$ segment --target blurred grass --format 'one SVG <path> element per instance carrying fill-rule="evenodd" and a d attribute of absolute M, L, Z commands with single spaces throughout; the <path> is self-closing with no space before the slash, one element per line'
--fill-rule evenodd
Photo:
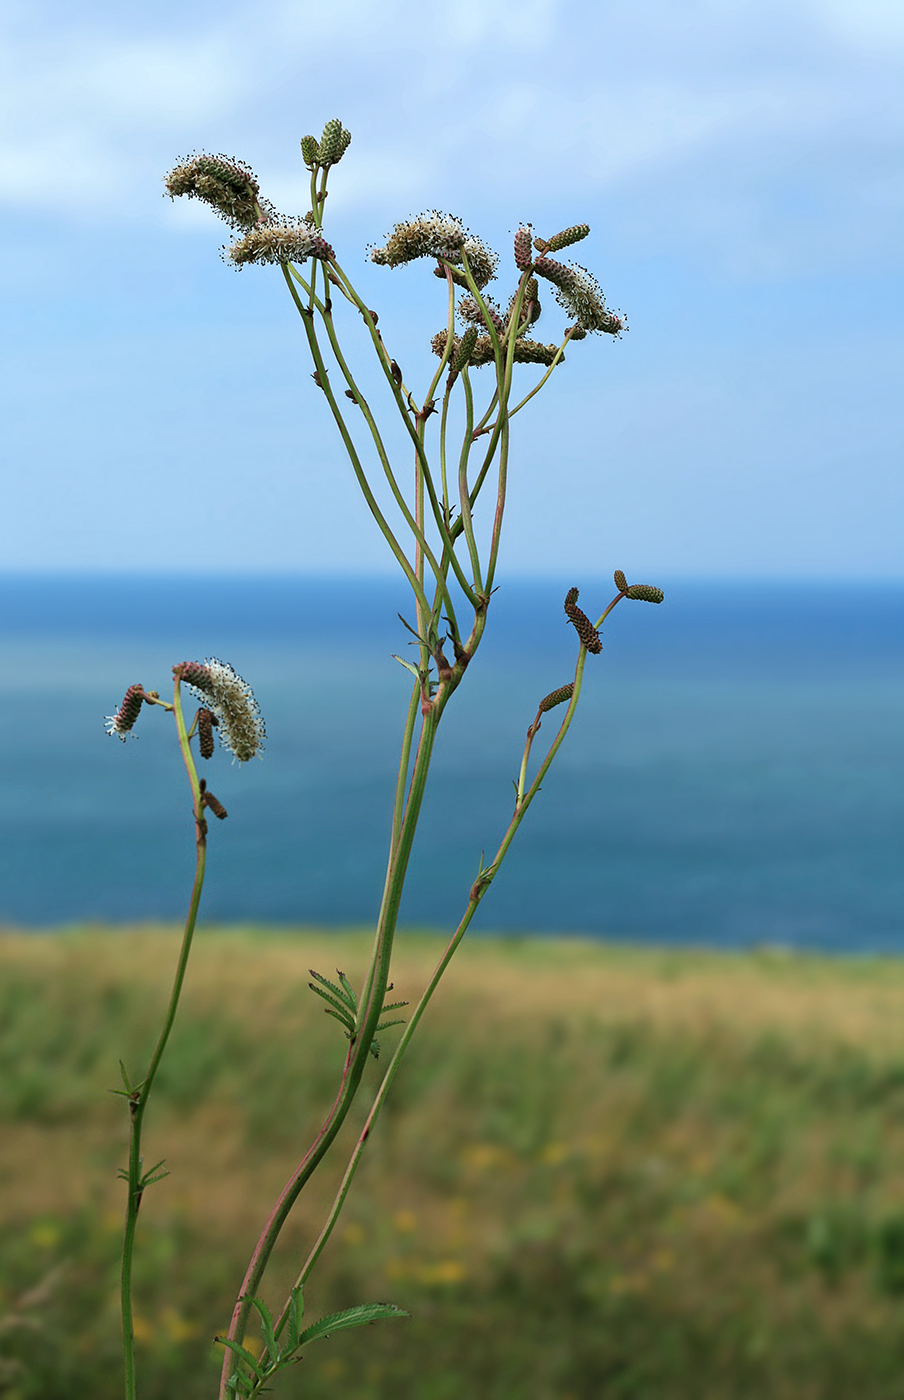
<path fill-rule="evenodd" d="M 413 1400 L 609 1400 L 772 1400 L 900 1400 L 904 1370 L 904 966 L 891 961 L 643 950 L 570 942 L 480 940 L 463 947 L 397 1081 L 336 1234 L 307 1293 L 310 1317 L 362 1301 L 396 1301 L 413 1317 L 321 1343 L 276 1388 L 285 1397 Z M 0 936 L 0 1393 L 8 1400 L 112 1399 L 121 1393 L 116 1292 L 126 1134 L 117 1061 L 142 1069 L 159 1025 L 177 946 L 173 930 L 152 928 Z M 173 1040 L 146 1123 L 146 1161 L 164 1157 L 173 1175 L 147 1193 L 140 1217 L 136 1285 L 142 1400 L 188 1400 L 215 1395 L 218 1360 L 210 1338 L 227 1325 L 235 1290 L 265 1214 L 330 1103 L 346 1042 L 307 988 L 308 967 L 361 979 L 369 941 L 364 935 L 244 930 L 200 934 Z M 325 1171 L 288 1231 L 268 1297 L 279 1305 L 337 1179 L 340 1163 Z M 400 942 L 395 991 L 414 999 L 438 956 L 438 939 L 407 934 Z"/>

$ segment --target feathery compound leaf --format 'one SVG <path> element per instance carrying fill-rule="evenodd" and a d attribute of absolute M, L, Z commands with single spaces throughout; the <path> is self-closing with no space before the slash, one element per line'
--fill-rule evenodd
<path fill-rule="evenodd" d="M 386 1003 L 381 1009 L 381 1015 L 404 1007 L 408 1005 L 408 1001 L 400 1001 L 395 1003 Z"/>
<path fill-rule="evenodd" d="M 357 1011 L 357 1003 L 353 992 L 349 994 L 327 978 L 317 973 L 313 969 L 309 969 L 310 975 L 324 987 L 328 988 L 333 994 L 353 1012 Z M 312 990 L 317 992 L 318 988 L 312 986 Z"/>
<path fill-rule="evenodd" d="M 299 1345 L 304 1346 L 319 1338 L 327 1336 L 334 1332 L 362 1326 L 384 1319 L 399 1318 L 410 1316 L 406 1311 L 390 1304 L 369 1304 L 356 1306 L 321 1319 L 303 1331 L 299 1340 Z"/>
<path fill-rule="evenodd" d="M 139 1190 L 143 1191 L 148 1187 L 167 1177 L 171 1174 L 168 1170 L 159 1170 L 160 1163 L 157 1168 L 153 1168 L 139 1183 Z"/>
<path fill-rule="evenodd" d="M 404 1019 L 396 1019 L 380 1023 L 376 1028 L 376 1032 L 380 1033 L 392 1027 L 405 1024 Z"/>
<path fill-rule="evenodd" d="M 339 1001 L 324 990 L 316 987 L 312 984 L 308 984 L 310 988 L 325 1001 L 331 1005 L 342 1018 L 347 1020 L 349 1024 L 354 1024 L 354 1015 L 349 1009 L 345 1003 Z"/>

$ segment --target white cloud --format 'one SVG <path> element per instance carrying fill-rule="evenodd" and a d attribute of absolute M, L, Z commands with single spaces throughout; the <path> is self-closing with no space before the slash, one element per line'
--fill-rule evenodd
<path fill-rule="evenodd" d="M 782 6 L 750 0 L 641 0 L 539 4 L 539 0 L 460 0 L 455 6 L 412 0 L 283 0 L 259 5 L 253 21 L 226 0 L 213 25 L 146 16 L 143 32 L 113 25 L 84 33 L 60 6 L 55 29 L 44 16 L 41 36 L 28 32 L 28 11 L 18 14 L 19 39 L 7 43 L 5 136 L 0 139 L 0 198 L 20 209 L 65 206 L 101 220 L 148 218 L 152 203 L 143 195 L 167 165 L 192 147 L 231 150 L 251 161 L 276 205 L 299 212 L 308 203 L 296 157 L 298 136 L 337 113 L 353 129 L 354 144 L 333 187 L 332 209 L 421 207 L 434 203 L 466 209 L 496 199 L 537 202 L 579 198 L 591 219 L 613 212 L 617 228 L 643 227 L 648 247 L 679 237 L 683 249 L 711 260 L 725 232 L 751 267 L 765 230 L 769 266 L 812 256 L 813 248 L 852 258 L 893 250 L 904 117 L 894 44 L 904 10 L 880 0 L 794 0 Z M 802 194 L 794 211 L 785 196 L 789 182 Z M 325 40 L 342 34 L 342 51 Z"/>

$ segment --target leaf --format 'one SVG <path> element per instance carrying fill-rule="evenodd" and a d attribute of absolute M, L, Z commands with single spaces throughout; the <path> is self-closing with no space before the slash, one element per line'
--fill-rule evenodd
<path fill-rule="evenodd" d="M 260 1298 L 250 1297 L 249 1301 L 259 1313 L 268 1354 L 273 1363 L 279 1362 L 280 1350 L 274 1329 L 272 1314 L 264 1302 Z"/>
<path fill-rule="evenodd" d="M 124 1062 L 121 1058 L 119 1064 L 121 1075 L 127 1095 L 132 1092 L 132 1088 Z M 112 1091 L 115 1092 L 122 1092 L 120 1091 Z"/>
<path fill-rule="evenodd" d="M 288 1327 L 288 1341 L 287 1350 L 293 1351 L 299 1346 L 299 1328 L 304 1309 L 303 1289 L 302 1284 L 291 1290 L 287 1323 Z"/>
<path fill-rule="evenodd" d="M 381 1010 L 381 1015 L 394 1010 L 403 1008 L 409 1004 L 408 1001 L 400 1001 L 395 1003 L 390 1003 L 384 1004 Z"/>
<path fill-rule="evenodd" d="M 264 1372 L 251 1352 L 240 1344 L 224 1336 L 217 1336 L 214 1341 L 226 1347 L 243 1360 L 249 1366 L 258 1382 L 263 1381 L 264 1377 Z"/>
<path fill-rule="evenodd" d="M 380 1033 L 392 1027 L 405 1024 L 404 1019 L 397 1019 L 380 1023 L 377 1027 L 375 1033 Z"/>
<path fill-rule="evenodd" d="M 143 1178 L 139 1185 L 139 1190 L 144 1190 L 149 1186 L 158 1182 L 172 1174 L 167 1170 L 158 1172 L 156 1175 L 148 1175 Z"/>
<path fill-rule="evenodd" d="M 320 974 L 309 968 L 311 976 L 323 986 L 327 988 L 338 998 L 342 1001 L 348 1004 L 352 1011 L 356 1011 L 357 1007 L 357 1003 L 353 992 L 349 998 L 346 993 L 338 986 Z M 318 991 L 317 987 L 312 990 Z"/>
<path fill-rule="evenodd" d="M 407 622 L 399 612 L 397 615 L 407 630 L 423 645 L 427 645 L 427 644 L 418 632 L 412 627 Z"/>
<path fill-rule="evenodd" d="M 351 1004 L 354 1010 L 357 1011 L 357 997 L 351 984 L 345 974 L 337 969 L 337 974 L 350 999 Z"/>
<path fill-rule="evenodd" d="M 407 1312 L 391 1304 L 375 1304 L 359 1305 L 321 1319 L 303 1331 L 299 1340 L 299 1345 L 304 1346 L 315 1340 L 340 1330 L 345 1330 L 366 1325 L 381 1319 L 398 1318 L 410 1316 Z"/>
<path fill-rule="evenodd" d="M 411 663 L 403 659 L 396 654 L 391 654 L 394 659 L 414 676 L 420 683 L 421 677 L 419 669 Z"/>
<path fill-rule="evenodd" d="M 348 1007 L 344 999 L 341 1002 L 323 989 L 317 987 L 310 983 L 309 986 L 316 994 L 329 1003 L 339 1012 L 345 1016 L 350 1016 L 354 1017 L 354 1011 Z"/>

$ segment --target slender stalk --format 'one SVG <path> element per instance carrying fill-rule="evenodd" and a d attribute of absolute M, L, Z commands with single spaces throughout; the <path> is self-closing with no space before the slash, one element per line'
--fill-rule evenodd
<path fill-rule="evenodd" d="M 398 840 L 390 854 L 389 869 L 370 967 L 359 1003 L 362 1013 L 356 1034 L 349 1046 L 336 1099 L 316 1139 L 284 1187 L 273 1208 L 253 1252 L 234 1308 L 228 1339 L 242 1343 L 253 1297 L 257 1295 L 265 1269 L 282 1229 L 297 1198 L 325 1156 L 345 1120 L 358 1089 L 385 998 L 394 937 L 403 887 L 429 769 L 439 712 L 433 705 L 424 716 L 411 783 Z M 226 1348 L 221 1375 L 220 1400 L 228 1400 L 230 1379 L 237 1365 L 232 1351 Z"/>
<path fill-rule="evenodd" d="M 189 744 L 181 703 L 180 678 L 175 679 L 173 709 L 180 747 L 191 787 L 196 834 L 196 868 L 179 957 L 164 1022 L 144 1080 L 129 1093 L 130 1127 L 127 1209 L 123 1242 L 121 1280 L 121 1305 L 124 1351 L 125 1400 L 135 1400 L 136 1386 L 134 1347 L 134 1320 L 132 1298 L 132 1263 L 137 1219 L 145 1186 L 141 1142 L 144 1113 L 176 1016 L 194 933 L 205 874 L 207 826 L 200 787 Z"/>
<path fill-rule="evenodd" d="M 412 691 L 403 737 L 398 773 L 393 813 L 392 846 L 393 851 L 398 841 L 404 808 L 405 792 L 407 782 L 414 728 L 420 703 L 421 693 L 420 683 L 416 681 Z"/>
<path fill-rule="evenodd" d="M 401 1035 L 374 1099 L 322 1228 L 293 1286 L 303 1286 L 309 1277 L 335 1226 L 361 1159 L 366 1144 L 405 1053 L 430 1000 L 471 922 L 481 900 L 498 872 L 527 810 L 539 792 L 546 775 L 569 729 L 579 701 L 587 652 L 582 645 L 576 662 L 573 696 L 555 738 L 529 789 L 516 806 L 512 819 L 493 860 L 474 883 L 463 915 Z M 277 1322 L 276 1333 L 280 1334 L 288 1315 L 288 1302 Z M 604 618 L 620 599 L 616 599 L 604 613 Z"/>
<path fill-rule="evenodd" d="M 392 362 L 372 321 L 372 315 L 354 293 L 354 289 L 346 275 L 342 274 L 341 288 L 349 299 L 361 310 L 370 325 L 383 370 L 416 452 L 417 470 L 423 475 L 435 520 L 444 547 L 449 548 L 449 558 L 463 591 L 473 605 L 476 601 L 468 581 L 451 549 L 452 541 L 444 511 L 437 495 L 423 441 L 424 412 L 418 413 L 414 425 L 401 388 L 392 372 Z M 426 553 L 437 580 L 444 580 L 447 574 L 440 570 L 427 544 L 422 516 L 419 521 L 413 519 L 397 483 L 370 407 L 354 381 L 340 348 L 330 313 L 327 308 L 318 304 L 325 323 L 334 355 L 371 431 L 380 461 L 397 503 L 418 544 Z M 447 364 L 452 342 L 452 327 L 450 327 L 439 371 Z M 443 582 L 447 606 L 454 626 L 454 614 L 451 598 Z M 427 397 L 429 401 L 439 377 L 438 371 Z M 334 271 L 339 271 L 337 264 L 332 264 Z"/>
<path fill-rule="evenodd" d="M 423 597 L 423 592 L 411 564 L 381 511 L 368 482 L 352 439 L 328 381 L 327 372 L 313 328 L 311 313 L 301 305 L 285 264 L 281 264 L 286 283 L 300 313 L 316 368 L 320 385 L 327 399 L 360 487 L 370 510 L 417 597 Z"/>
<path fill-rule="evenodd" d="M 465 398 L 466 422 L 459 462 L 459 505 L 460 509 L 459 522 L 464 532 L 471 564 L 475 592 L 483 593 L 482 577 L 479 553 L 473 529 L 470 498 L 467 475 L 467 469 L 473 429 L 473 398 L 467 366 L 463 366 L 461 373 L 461 379 Z"/>

